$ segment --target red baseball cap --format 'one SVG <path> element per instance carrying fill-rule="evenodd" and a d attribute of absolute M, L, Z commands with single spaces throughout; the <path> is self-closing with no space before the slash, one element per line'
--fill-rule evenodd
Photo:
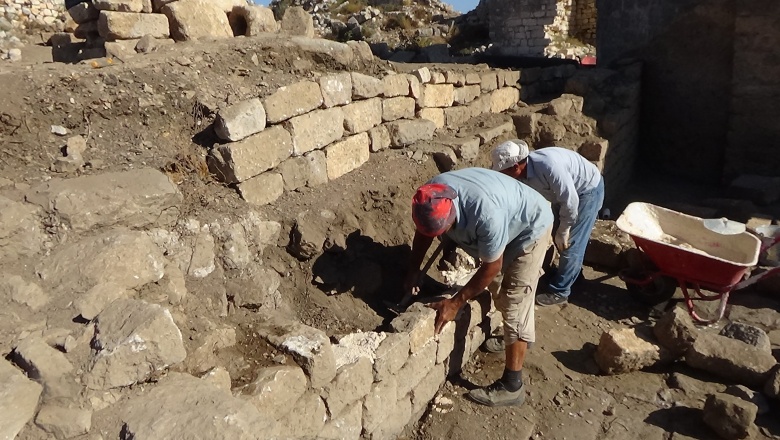
<path fill-rule="evenodd" d="M 431 237 L 435 237 L 444 233 L 454 221 L 456 216 L 456 212 L 453 206 L 453 200 L 457 197 L 457 193 L 449 185 L 438 183 L 429 183 L 420 187 L 415 194 L 412 201 L 412 215 L 417 231 L 426 236 Z"/>

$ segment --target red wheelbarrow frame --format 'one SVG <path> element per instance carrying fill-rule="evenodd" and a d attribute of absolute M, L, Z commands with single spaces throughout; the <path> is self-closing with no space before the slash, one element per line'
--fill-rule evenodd
<path fill-rule="evenodd" d="M 662 243 L 629 234 L 643 254 L 657 267 L 671 267 L 675 270 L 664 270 L 644 271 L 639 278 L 626 271 L 621 271 L 620 277 L 624 282 L 641 286 L 645 286 L 655 282 L 656 278 L 663 276 L 673 278 L 682 290 L 690 316 L 700 324 L 712 324 L 722 319 L 731 292 L 745 288 L 756 283 L 765 278 L 780 274 L 780 267 L 775 267 L 755 276 L 742 279 L 750 267 L 741 267 L 732 265 L 725 261 L 713 259 L 705 255 L 690 252 Z M 704 319 L 697 314 L 693 300 L 713 301 L 720 300 L 716 318 Z M 760 253 L 780 243 L 780 236 L 773 241 L 760 247 Z M 715 294 L 704 294 L 701 289 L 711 290 Z M 695 293 L 695 297 L 688 291 L 689 287 Z M 659 261 L 664 261 L 664 264 L 658 264 Z"/>

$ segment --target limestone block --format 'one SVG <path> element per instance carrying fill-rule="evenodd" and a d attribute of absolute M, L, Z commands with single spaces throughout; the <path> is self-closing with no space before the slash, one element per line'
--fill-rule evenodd
<path fill-rule="evenodd" d="M 211 151 L 207 161 L 211 172 L 216 175 L 218 179 L 226 183 L 239 183 L 247 180 L 275 167 L 293 154 L 293 139 L 289 132 L 281 126 L 273 126 L 240 141 L 221 145 Z"/>
<path fill-rule="evenodd" d="M 587 140 L 581 144 L 578 150 L 579 154 L 588 160 L 597 162 L 602 161 L 606 158 L 606 154 L 609 146 L 609 141 L 602 139 L 595 139 L 593 140 Z"/>
<path fill-rule="evenodd" d="M 373 385 L 363 402 L 362 423 L 366 432 L 371 432 L 377 429 L 386 419 L 391 411 L 390 404 L 397 402 L 397 379 L 394 375 L 387 378 L 387 379 Z"/>
<path fill-rule="evenodd" d="M 419 80 L 421 84 L 425 84 L 430 82 L 432 78 L 431 79 L 431 74 L 430 70 L 426 67 L 422 67 L 412 72 L 412 76 L 413 75 Z"/>
<path fill-rule="evenodd" d="M 371 143 L 370 148 L 370 152 L 377 152 L 385 149 L 390 147 L 391 142 L 389 133 L 387 129 L 384 125 L 380 125 L 369 130 L 369 135 Z"/>
<path fill-rule="evenodd" d="M 49 297 L 35 282 L 27 282 L 21 277 L 17 275 L 4 275 L 0 280 L 0 296 L 8 298 L 18 303 L 26 305 L 35 312 L 49 302 Z"/>
<path fill-rule="evenodd" d="M 126 289 L 114 283 L 108 283 L 98 284 L 79 296 L 74 301 L 74 307 L 81 317 L 88 320 L 92 320 L 95 317 L 106 307 L 112 302 L 120 298 L 126 298 L 130 296 L 130 292 Z"/>
<path fill-rule="evenodd" d="M 402 74 L 389 74 L 382 78 L 383 90 L 383 95 L 387 98 L 405 96 L 409 96 L 410 92 L 409 87 L 409 82 L 407 76 Z"/>
<path fill-rule="evenodd" d="M 359 167 L 369 160 L 370 151 L 369 146 L 370 141 L 367 133 L 362 133 L 349 137 L 342 141 L 333 144 L 325 149 L 327 165 L 328 179 L 333 180 Z"/>
<path fill-rule="evenodd" d="M 398 375 L 404 379 L 398 383 L 398 395 L 405 395 L 418 385 L 423 378 L 431 371 L 435 364 L 438 345 L 435 340 L 430 340 L 414 354 L 412 354 L 404 365 L 399 371 Z"/>
<path fill-rule="evenodd" d="M 414 118 L 415 112 L 415 99 L 408 97 L 396 97 L 382 100 L 382 120 L 386 122 L 389 121 L 393 121 L 399 119 L 410 119 Z"/>
<path fill-rule="evenodd" d="M 313 19 L 311 15 L 301 7 L 297 6 L 292 6 L 285 10 L 280 29 L 284 33 L 293 36 L 301 36 L 309 38 L 314 38 L 314 32 Z"/>
<path fill-rule="evenodd" d="M 322 151 L 313 151 L 308 153 L 304 156 L 309 162 L 310 172 L 307 185 L 311 187 L 327 183 L 328 179 L 327 174 L 327 163 L 325 153 Z"/>
<path fill-rule="evenodd" d="M 780 399 L 780 366 L 776 366 L 772 371 L 769 378 L 764 386 L 763 391 L 766 395 L 774 399 Z"/>
<path fill-rule="evenodd" d="M 515 87 L 519 87 L 520 75 L 520 71 L 509 70 L 504 72 L 504 82 L 506 86 Z M 581 105 L 580 110 L 581 112 Z"/>
<path fill-rule="evenodd" d="M 434 339 L 434 325 L 436 314 L 435 310 L 422 306 L 412 307 L 391 321 L 390 325 L 393 331 L 397 333 L 409 333 L 410 352 L 413 354 L 417 353 L 429 342 Z"/>
<path fill-rule="evenodd" d="M 560 97 L 559 97 L 552 100 L 548 103 L 545 109 L 547 114 L 559 116 L 564 117 L 568 116 L 572 109 L 572 101 L 565 95 Z"/>
<path fill-rule="evenodd" d="M 483 145 L 504 134 L 512 132 L 514 128 L 513 122 L 506 122 L 495 127 L 489 128 L 478 132 L 477 135 Z"/>
<path fill-rule="evenodd" d="M 365 132 L 382 123 L 382 101 L 379 97 L 367 100 L 354 102 L 351 104 L 342 107 L 344 117 L 343 126 L 347 134 L 355 134 Z"/>
<path fill-rule="evenodd" d="M 71 179 L 53 179 L 32 189 L 27 196 L 27 200 L 42 207 L 58 217 L 74 231 L 83 232 L 95 228 L 120 226 L 139 228 L 168 221 L 176 214 L 176 208 L 181 202 L 183 197 L 176 186 L 167 175 L 149 167 L 135 170 L 78 177 Z"/>
<path fill-rule="evenodd" d="M 14 349 L 12 356 L 15 363 L 25 370 L 27 376 L 43 385 L 45 394 L 49 397 L 72 397 L 77 394 L 79 388 L 75 381 L 73 365 L 68 361 L 63 353 L 47 344 L 41 337 L 29 336 L 21 341 Z"/>
<path fill-rule="evenodd" d="M 124 432 L 130 437 L 141 439 L 186 438 L 233 439 L 248 440 L 257 438 L 258 433 L 267 431 L 269 427 L 257 409 L 250 403 L 240 398 L 236 398 L 210 381 L 179 373 L 171 373 L 149 391 L 130 399 L 124 405 L 120 414 Z"/>
<path fill-rule="evenodd" d="M 747 402 L 750 402 L 754 404 L 758 407 L 758 415 L 763 415 L 769 413 L 771 409 L 769 402 L 765 396 L 761 392 L 753 390 L 743 385 L 731 385 L 726 388 L 725 393 L 739 398 Z"/>
<path fill-rule="evenodd" d="M 427 84 L 423 86 L 423 97 L 420 106 L 428 108 L 433 107 L 451 107 L 454 101 L 454 86 L 451 84 Z"/>
<path fill-rule="evenodd" d="M 323 388 L 322 396 L 328 409 L 331 418 L 339 415 L 349 406 L 370 393 L 373 381 L 373 377 L 371 361 L 368 358 L 362 357 L 355 362 L 341 368 L 334 380 Z"/>
<path fill-rule="evenodd" d="M 613 220 L 602 220 L 598 219 L 594 226 L 585 255 L 585 261 L 590 264 L 602 267 L 620 270 L 627 266 L 632 253 L 636 251 L 636 247 L 629 235 L 619 230 Z"/>
<path fill-rule="evenodd" d="M 47 237 L 42 228 L 40 217 L 42 213 L 40 209 L 34 205 L 17 202 L 0 195 L 0 260 L 7 258 L 13 258 L 32 255 L 42 250 Z"/>
<path fill-rule="evenodd" d="M 254 405 L 265 420 L 272 421 L 278 420 L 290 412 L 305 392 L 308 384 L 307 379 L 302 369 L 296 366 L 278 366 L 264 368 L 258 371 L 256 379 L 242 388 L 240 396 Z"/>
<path fill-rule="evenodd" d="M 460 127 L 467 123 L 472 117 L 477 116 L 469 106 L 457 106 L 457 107 L 444 108 L 445 125 L 450 128 L 455 128 Z"/>
<path fill-rule="evenodd" d="M 480 140 L 476 137 L 472 137 L 470 138 L 457 138 L 450 140 L 444 140 L 444 144 L 451 147 L 457 156 L 457 158 L 468 161 L 475 161 L 479 153 Z"/>
<path fill-rule="evenodd" d="M 210 38 L 233 38 L 233 32 L 230 26 L 227 16 L 220 6 L 209 0 L 177 0 L 162 7 L 161 12 L 167 17 L 170 24 L 171 37 L 177 41 L 186 41 Z"/>
<path fill-rule="evenodd" d="M 491 101 L 488 94 L 477 98 L 467 106 L 472 109 L 472 113 L 476 116 L 483 114 L 490 113 L 490 107 Z"/>
<path fill-rule="evenodd" d="M 439 335 L 436 336 L 436 340 L 438 344 L 436 356 L 436 364 L 442 364 L 451 354 L 455 346 L 456 323 L 450 322 L 443 327 Z"/>
<path fill-rule="evenodd" d="M 320 218 L 307 212 L 303 212 L 296 217 L 294 225 L 290 235 L 290 242 L 288 246 L 288 251 L 294 256 L 302 260 L 307 260 L 313 258 L 322 252 L 327 230 L 323 225 Z"/>
<path fill-rule="evenodd" d="M 481 94 L 481 90 L 479 85 L 467 85 L 469 86 L 457 87 L 454 90 L 454 96 L 453 94 L 454 103 L 460 105 L 465 105 L 475 100 Z"/>
<path fill-rule="evenodd" d="M 105 52 L 107 57 L 118 57 L 121 59 L 126 59 L 135 55 L 136 55 L 135 48 L 140 39 L 133 39 L 129 40 L 108 41 L 104 43 Z"/>
<path fill-rule="evenodd" d="M 359 440 L 362 429 L 362 409 L 363 407 L 361 401 L 351 405 L 338 416 L 333 418 L 327 422 L 321 431 L 317 435 L 317 439 L 328 440 Z"/>
<path fill-rule="evenodd" d="M 69 14 L 76 24 L 80 24 L 97 20 L 99 16 L 100 12 L 92 3 L 87 2 L 83 3 L 79 3 L 68 9 Z"/>
<path fill-rule="evenodd" d="M 157 245 L 144 233 L 118 228 L 60 246 L 56 252 L 42 260 L 37 270 L 38 274 L 46 285 L 65 292 L 84 291 L 99 284 L 112 282 L 125 288 L 136 288 L 151 282 L 158 282 L 164 276 L 165 258 Z"/>
<path fill-rule="evenodd" d="M 311 171 L 311 167 L 310 160 L 304 156 L 290 158 L 281 163 L 276 169 L 283 177 L 285 191 L 292 191 L 306 186 L 308 182 Z"/>
<path fill-rule="evenodd" d="M 400 120 L 387 123 L 386 126 L 390 135 L 392 147 L 401 148 L 422 140 L 432 140 L 436 127 L 435 123 L 425 119 L 420 120 Z"/>
<path fill-rule="evenodd" d="M 248 203 L 257 206 L 266 205 L 272 203 L 282 195 L 284 191 L 284 182 L 281 174 L 274 172 L 266 172 L 246 180 L 238 184 L 238 189 L 241 196 Z"/>
<path fill-rule="evenodd" d="M 323 96 L 318 83 L 311 81 L 302 81 L 278 89 L 278 90 L 264 99 L 263 102 L 267 117 L 267 122 L 272 124 L 277 123 L 302 114 L 307 113 L 319 107 L 323 104 Z"/>
<path fill-rule="evenodd" d="M 431 74 L 431 78 L 430 82 L 433 84 L 443 84 L 446 82 L 446 78 L 444 74 L 442 72 L 432 71 Z"/>
<path fill-rule="evenodd" d="M 143 11 L 144 3 L 142 0 L 93 0 L 92 3 L 96 9 L 101 10 L 124 12 L 135 12 L 139 13 Z"/>
<path fill-rule="evenodd" d="M 47 404 L 42 407 L 36 416 L 35 423 L 45 431 L 51 434 L 56 438 L 71 438 L 86 434 L 88 433 L 91 427 L 91 420 L 92 414 L 90 411 Z"/>
<path fill-rule="evenodd" d="M 738 383 L 753 387 L 763 386 L 776 362 L 772 355 L 764 350 L 740 341 L 723 336 L 703 332 L 699 335 L 685 354 L 685 361 L 689 366 L 707 371 L 711 373 Z"/>
<path fill-rule="evenodd" d="M 444 74 L 445 78 L 445 82 L 457 86 L 464 86 L 466 82 L 465 79 L 465 74 L 460 72 L 446 71 Z"/>
<path fill-rule="evenodd" d="M 214 130 L 218 137 L 223 140 L 235 142 L 262 131 L 266 126 L 266 113 L 261 101 L 257 98 L 253 98 L 230 106 L 220 111 L 214 121 Z"/>
<path fill-rule="evenodd" d="M 350 103 L 352 99 L 352 81 L 350 72 L 345 72 L 337 74 L 329 75 L 320 77 L 319 82 L 320 87 L 323 97 L 323 103 L 326 108 L 342 105 L 346 105 Z"/>
<path fill-rule="evenodd" d="M 303 51 L 319 58 L 324 58 L 345 66 L 350 66 L 354 59 L 354 52 L 349 45 L 335 41 L 319 38 L 312 38 L 300 36 L 292 36 L 288 40 Z"/>
<path fill-rule="evenodd" d="M 375 97 L 381 95 L 384 90 L 383 81 L 374 77 L 355 72 L 351 72 L 352 86 L 352 99 L 366 99 Z"/>
<path fill-rule="evenodd" d="M 290 353 L 307 374 L 310 380 L 312 388 L 320 388 L 328 384 L 336 376 L 335 360 L 331 344 L 326 334 L 320 330 L 292 321 L 286 320 L 278 316 L 267 316 L 255 327 L 259 335 L 265 338 L 274 346 Z"/>
<path fill-rule="evenodd" d="M 494 91 L 490 95 L 490 109 L 491 113 L 501 113 L 515 106 L 520 99 L 519 89 L 509 87 L 503 87 Z"/>
<path fill-rule="evenodd" d="M 595 356 L 597 363 L 603 372 L 610 374 L 617 374 L 635 371 L 654 365 L 663 359 L 661 348 L 648 340 L 633 329 L 612 329 L 602 334 Z"/>
<path fill-rule="evenodd" d="M 751 437 L 756 430 L 754 423 L 757 413 L 757 406 L 751 402 L 747 402 L 737 397 L 719 393 L 709 395 L 702 410 L 704 423 L 711 428 L 724 439 L 741 439 Z"/>
<path fill-rule="evenodd" d="M 480 85 L 482 81 L 482 78 L 479 73 L 471 72 L 473 73 L 467 73 L 465 76 L 465 81 L 466 85 Z"/>
<path fill-rule="evenodd" d="M 375 381 L 385 381 L 393 377 L 401 369 L 408 359 L 410 351 L 409 336 L 407 333 L 388 333 L 386 338 L 382 341 L 377 349 L 373 368 Z"/>
<path fill-rule="evenodd" d="M 169 311 L 158 305 L 130 299 L 121 299 L 113 302 L 95 318 L 95 335 L 92 342 L 95 352 L 90 370 L 84 378 L 87 386 L 92 389 L 101 390 L 126 386 L 145 381 L 158 371 L 183 361 L 186 356 L 182 336 Z"/>
<path fill-rule="evenodd" d="M 313 150 L 321 148 L 341 138 L 344 133 L 344 113 L 340 107 L 335 107 L 329 109 L 313 111 L 303 115 L 295 117 L 284 123 L 284 125 L 290 133 L 292 137 L 293 149 L 293 155 L 298 156 Z"/>
<path fill-rule="evenodd" d="M 149 34 L 155 38 L 169 38 L 169 25 L 168 20 L 164 15 L 105 11 L 101 11 L 97 23 L 98 31 L 101 37 L 110 40 L 116 40 L 137 39 Z"/>
<path fill-rule="evenodd" d="M 417 107 L 422 107 L 421 103 L 423 98 L 423 89 L 422 85 L 417 77 L 412 75 L 405 75 L 409 83 L 409 96 L 415 99 Z"/>
<path fill-rule="evenodd" d="M 239 307 L 260 308 L 264 306 L 267 302 L 274 302 L 273 296 L 276 294 L 281 283 L 281 278 L 279 274 L 272 269 L 264 269 L 260 268 L 252 270 L 250 277 L 251 282 L 254 287 L 250 289 L 240 289 L 233 293 L 233 300 L 235 305 Z"/>
<path fill-rule="evenodd" d="M 399 399 L 394 407 L 389 408 L 389 414 L 382 424 L 368 436 L 370 440 L 389 439 L 395 439 L 401 434 L 408 423 L 409 423 L 412 416 L 411 407 L 411 400 L 409 395 L 405 395 Z"/>
<path fill-rule="evenodd" d="M 276 21 L 272 10 L 266 7 L 258 5 L 252 5 L 242 4 L 237 6 L 232 7 L 228 17 L 230 22 L 241 19 L 245 25 L 245 32 L 242 34 L 248 37 L 254 37 L 266 33 L 276 33 L 279 29 L 279 25 Z M 244 0 L 239 1 L 244 2 Z"/>
<path fill-rule="evenodd" d="M 187 271 L 188 275 L 197 278 L 204 278 L 213 272 L 216 268 L 215 261 L 215 242 L 213 237 L 209 231 L 205 230 L 201 230 L 196 235 L 191 259 Z"/>
<path fill-rule="evenodd" d="M 497 89 L 498 85 L 497 74 L 493 72 L 482 73 L 480 83 L 481 91 L 484 93 L 490 92 Z"/>
<path fill-rule="evenodd" d="M 0 438 L 14 439 L 27 423 L 35 414 L 38 404 L 39 397 L 42 391 L 42 386 L 30 380 L 10 363 L 4 359 L 0 359 Z"/>
<path fill-rule="evenodd" d="M 318 434 L 323 428 L 328 417 L 325 404 L 321 398 L 316 393 L 306 393 L 297 402 L 290 413 L 283 417 L 276 425 L 276 430 L 268 437 L 273 438 L 312 439 L 318 438 Z"/>
<path fill-rule="evenodd" d="M 417 117 L 421 119 L 425 119 L 430 121 L 434 123 L 437 130 L 445 127 L 445 116 L 444 109 L 440 108 L 422 108 L 417 113 Z"/>
<path fill-rule="evenodd" d="M 442 364 L 436 364 L 411 392 L 412 414 L 417 414 L 424 410 L 446 380 L 445 371 L 445 366 Z"/>
<path fill-rule="evenodd" d="M 346 42 L 347 46 L 352 49 L 353 52 L 356 59 L 360 59 L 364 62 L 371 62 L 374 60 L 374 56 L 370 46 L 366 41 L 359 41 L 351 40 Z"/>
<path fill-rule="evenodd" d="M 654 326 L 654 333 L 660 344 L 669 350 L 674 356 L 683 356 L 696 339 L 699 333 L 692 319 L 685 308 L 681 307 L 677 307 L 667 312 Z"/>

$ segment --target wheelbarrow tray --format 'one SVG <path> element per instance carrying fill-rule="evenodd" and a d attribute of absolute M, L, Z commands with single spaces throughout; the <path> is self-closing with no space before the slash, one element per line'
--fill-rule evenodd
<path fill-rule="evenodd" d="M 728 291 L 742 279 L 747 270 L 757 264 L 761 243 L 758 238 L 747 232 L 731 235 L 720 234 L 705 227 L 702 219 L 643 202 L 634 202 L 629 205 L 616 222 L 617 227 L 631 236 L 636 244 L 657 267 L 662 274 L 720 293 Z"/>

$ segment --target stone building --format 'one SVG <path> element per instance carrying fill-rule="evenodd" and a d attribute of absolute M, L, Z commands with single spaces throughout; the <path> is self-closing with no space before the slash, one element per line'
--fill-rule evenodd
<path fill-rule="evenodd" d="M 490 38 L 497 52 L 502 55 L 527 56 L 553 55 L 574 56 L 582 53 L 566 52 L 567 46 L 595 45 L 596 15 L 596 7 L 595 0 L 482 0 L 478 7 L 487 18 Z"/>
<path fill-rule="evenodd" d="M 9 23 L 15 28 L 30 29 L 60 30 L 63 28 L 66 16 L 65 0 L 0 0 L 0 11 L 2 11 L 1 17 Z"/>

